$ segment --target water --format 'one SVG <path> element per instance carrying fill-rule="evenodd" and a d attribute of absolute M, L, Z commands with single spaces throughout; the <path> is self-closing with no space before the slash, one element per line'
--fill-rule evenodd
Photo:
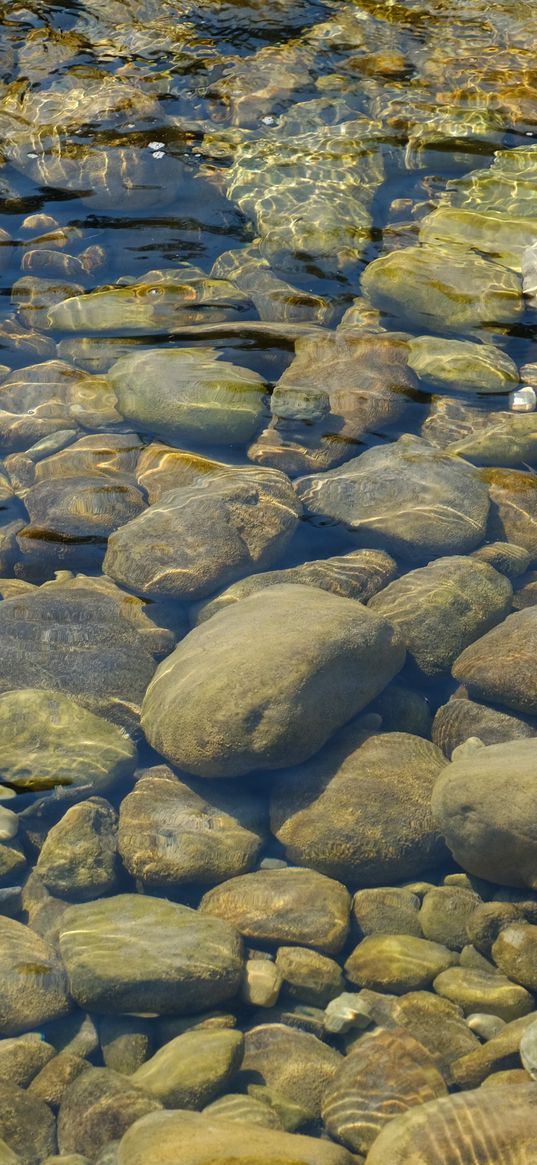
<path fill-rule="evenodd" d="M 51 1165 L 55 1152 L 104 1165 L 269 1165 L 341 1165 L 395 1161 L 386 1113 L 433 1101 L 455 1129 L 447 1142 L 409 1119 L 396 1134 L 410 1160 L 435 1165 L 474 1159 L 480 1120 L 490 1129 L 487 1163 L 516 1165 L 534 1136 L 531 1028 L 517 1060 L 523 1018 L 535 1012 L 535 844 L 531 831 L 537 704 L 535 649 L 537 305 L 537 15 L 531 2 L 477 0 L 243 3 L 187 0 L 47 3 L 0 4 L 0 742 L 0 1159 L 8 1165 Z M 473 1012 L 516 1024 L 508 1064 L 529 1069 L 489 1112 L 478 1087 L 506 1058 L 478 1058 L 489 1029 Z M 468 1099 L 459 1122 L 454 1093 Z"/>

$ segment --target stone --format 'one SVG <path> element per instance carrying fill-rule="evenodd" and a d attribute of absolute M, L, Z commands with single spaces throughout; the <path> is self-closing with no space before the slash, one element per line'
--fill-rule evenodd
<path fill-rule="evenodd" d="M 490 540 L 507 542 L 520 546 L 528 552 L 531 562 L 537 558 L 537 486 L 534 474 L 512 469 L 486 468 L 480 471 L 481 478 L 488 486 L 491 503 L 487 534 Z"/>
<path fill-rule="evenodd" d="M 394 676 L 403 663 L 403 649 L 389 625 L 357 603 L 314 588 L 282 585 L 243 600 L 193 630 L 158 670 L 145 695 L 142 724 L 149 743 L 180 768 L 199 776 L 238 776 L 258 768 L 280 768 L 310 758 L 337 728 L 359 712 Z M 235 676 L 230 689 L 229 675 Z"/>
<path fill-rule="evenodd" d="M 265 1023 L 250 1030 L 245 1036 L 245 1048 L 241 1070 L 237 1077 L 239 1087 L 259 1099 L 264 1099 L 273 1104 L 277 1112 L 279 1100 L 294 1107 L 296 1114 L 295 1128 L 318 1117 L 320 1113 L 322 1098 L 337 1069 L 343 1061 L 339 1053 L 312 1035 L 287 1026 L 281 1023 Z"/>
<path fill-rule="evenodd" d="M 292 943 L 316 949 L 325 954 L 336 954 L 342 949 L 348 932 L 350 905 L 350 895 L 342 884 L 312 870 L 293 867 L 281 870 L 263 870 L 230 879 L 208 891 L 201 900 L 200 911 L 204 916 L 208 915 L 227 920 L 245 937 L 264 943 Z"/>
<path fill-rule="evenodd" d="M 147 1114 L 160 1110 L 162 1106 L 157 1099 L 133 1085 L 130 1079 L 107 1068 L 90 1067 L 70 1084 L 64 1094 L 58 1116 L 58 1146 L 61 1154 L 77 1152 L 89 1157 L 90 1161 L 95 1161 L 101 1149 L 105 1148 L 110 1141 L 119 1139 L 131 1125 Z"/>
<path fill-rule="evenodd" d="M 281 1131 L 212 1116 L 206 1113 L 179 1112 L 157 1114 L 140 1122 L 123 1137 L 118 1150 L 118 1165 L 176 1165 L 179 1152 L 182 1165 L 226 1165 L 231 1160 L 238 1165 L 249 1165 L 253 1161 L 258 1165 L 353 1165 L 353 1157 L 342 1147 L 312 1137 L 292 1135 Z"/>
<path fill-rule="evenodd" d="M 474 549 L 484 540 L 489 506 L 488 491 L 474 468 L 462 460 L 458 461 L 421 439 L 406 434 L 393 444 L 375 446 L 330 472 L 297 479 L 296 489 L 307 513 L 342 524 L 351 534 L 356 544 L 383 549 L 395 557 L 419 563 L 447 554 L 464 554 Z"/>
<path fill-rule="evenodd" d="M 4 1141 L 22 1165 L 41 1165 L 44 1158 L 56 1150 L 56 1135 L 55 1120 L 51 1111 L 45 1103 L 14 1084 L 3 1082 L 0 1086 L 0 1145 Z"/>
<path fill-rule="evenodd" d="M 523 1033 L 535 1021 L 534 1012 L 505 1024 L 498 1034 L 490 1038 L 486 1043 L 457 1060 L 452 1067 L 452 1080 L 455 1085 L 464 1088 L 477 1088 L 491 1073 L 520 1067 L 520 1045 Z"/>
<path fill-rule="evenodd" d="M 532 1079 L 537 1079 L 537 1023 L 534 1022 L 527 1027 L 523 1033 L 520 1043 L 520 1056 L 523 1067 Z"/>
<path fill-rule="evenodd" d="M 211 1117 L 225 1120 L 256 1125 L 269 1129 L 282 1129 L 282 1124 L 276 1112 L 267 1104 L 263 1103 L 248 1095 L 228 1093 L 214 1101 L 202 1111 Z"/>
<path fill-rule="evenodd" d="M 498 1016 L 480 1012 L 476 1012 L 468 1015 L 467 1022 L 469 1029 L 476 1034 L 483 1043 L 485 1043 L 499 1034 L 505 1025 L 505 1021 Z"/>
<path fill-rule="evenodd" d="M 466 1015 L 478 1011 L 498 1016 L 506 1022 L 519 1018 L 534 1010 L 534 1000 L 527 990 L 512 982 L 505 976 L 488 973 L 462 966 L 452 967 L 438 975 L 433 984 L 433 989 L 440 995 L 459 1005 Z"/>
<path fill-rule="evenodd" d="M 420 922 L 420 900 L 417 895 L 406 889 L 397 887 L 380 887 L 357 891 L 353 899 L 353 914 L 362 937 L 372 934 L 407 934 L 419 937 L 434 937 L 424 936 Z"/>
<path fill-rule="evenodd" d="M 338 329 L 334 332 L 323 331 L 295 340 L 295 357 L 275 385 L 270 400 L 271 421 L 248 449 L 248 458 L 262 465 L 271 465 L 295 476 L 301 473 L 328 470 L 353 456 L 357 445 L 365 442 L 369 433 L 384 435 L 402 418 L 406 401 L 417 391 L 418 383 L 408 365 L 408 348 L 405 337 L 395 333 L 371 335 Z"/>
<path fill-rule="evenodd" d="M 196 614 L 196 624 L 202 623 L 223 608 L 267 587 L 283 583 L 294 583 L 318 587 L 340 596 L 354 599 L 364 603 L 393 579 L 397 569 L 395 561 L 382 551 L 368 550 L 357 550 L 337 557 L 306 562 L 296 567 L 254 574 L 233 584 L 215 597 L 199 605 Z"/>
<path fill-rule="evenodd" d="M 340 732 L 319 755 L 307 764 L 283 774 L 273 782 L 271 802 L 271 825 L 273 833 L 284 846 L 288 860 L 310 866 L 351 886 L 373 887 L 417 876 L 442 859 L 443 845 L 432 819 L 429 803 L 433 787 L 444 765 L 443 755 L 428 741 L 402 732 L 372 734 L 357 721 Z"/>
<path fill-rule="evenodd" d="M 32 688 L 24 688 L 0 693 L 0 735 L 1 747 L 0 778 L 20 792 L 45 790 L 55 786 L 68 786 L 74 790 L 102 792 L 133 772 L 137 748 L 122 729 L 83 707 L 75 700 L 60 691 Z"/>
<path fill-rule="evenodd" d="M 279 946 L 276 957 L 276 967 L 282 978 L 282 991 L 283 995 L 303 1004 L 324 1008 L 329 1001 L 339 995 L 343 989 L 343 976 L 338 963 L 324 955 L 306 948 L 287 946 Z"/>
<path fill-rule="evenodd" d="M 283 554 L 297 527 L 301 506 L 287 478 L 277 470 L 256 470 L 252 468 L 229 469 L 166 492 L 161 499 L 110 535 L 103 570 L 119 583 L 142 595 L 187 600 L 199 599 L 251 572 L 269 567 Z M 200 545 L 199 531 L 204 530 L 204 544 Z"/>
<path fill-rule="evenodd" d="M 154 1024 L 151 1020 L 135 1016 L 120 1016 L 104 1015 L 99 1018 L 98 1034 L 104 1065 L 129 1077 L 152 1055 L 154 1039 Z"/>
<path fill-rule="evenodd" d="M 530 217 L 499 213 L 489 210 L 482 212 L 476 208 L 442 205 L 421 221 L 419 238 L 421 243 L 469 247 L 513 271 L 520 272 L 524 252 L 537 236 L 534 220 Z"/>
<path fill-rule="evenodd" d="M 260 798 L 245 791 L 239 802 L 227 786 L 198 789 L 195 781 L 179 780 L 166 765 L 147 770 L 121 804 L 119 819 L 119 851 L 127 871 L 150 889 L 192 882 L 212 885 L 252 870 L 264 838 L 265 803 Z"/>
<path fill-rule="evenodd" d="M 396 682 L 391 682 L 370 706 L 371 713 L 380 715 L 382 722 L 381 726 L 384 732 L 404 732 L 430 739 L 432 722 L 431 707 L 426 697 L 419 692 Z"/>
<path fill-rule="evenodd" d="M 348 979 L 359 986 L 392 993 L 398 995 L 428 987 L 440 973 L 458 962 L 457 955 L 440 944 L 406 935 L 370 935 L 363 939 L 350 955 L 345 964 L 345 971 Z"/>
<path fill-rule="evenodd" d="M 32 1081 L 28 1089 L 28 1093 L 41 1099 L 55 1112 L 59 1108 L 66 1090 L 82 1073 L 90 1069 L 91 1065 L 84 1059 L 66 1051 L 62 1051 L 52 1058 Z"/>
<path fill-rule="evenodd" d="M 474 947 L 489 959 L 492 946 L 502 929 L 514 922 L 518 922 L 524 919 L 523 908 L 518 904 L 507 902 L 492 901 L 480 904 L 467 920 L 466 925 L 466 931 L 467 937 Z"/>
<path fill-rule="evenodd" d="M 56 1053 L 54 1047 L 35 1032 L 31 1032 L 26 1035 L 0 1040 L 0 1082 L 12 1083 L 22 1088 L 27 1088 L 31 1081 Z"/>
<path fill-rule="evenodd" d="M 244 444 L 258 428 L 263 414 L 265 385 L 260 375 L 246 368 L 219 359 L 215 348 L 162 348 L 139 351 L 123 357 L 111 366 L 108 377 L 116 393 L 120 413 L 138 431 L 148 431 L 182 446 L 191 442 L 205 444 Z"/>
<path fill-rule="evenodd" d="M 432 739 L 449 759 L 454 750 L 471 737 L 478 737 L 486 746 L 514 740 L 531 738 L 537 735 L 537 729 L 521 717 L 492 708 L 471 699 L 459 698 L 455 695 L 438 709 L 434 718 L 432 729 Z"/>
<path fill-rule="evenodd" d="M 64 699 L 75 700 L 95 714 L 132 727 L 137 724 L 143 694 L 156 667 L 156 658 L 173 649 L 174 639 L 170 632 L 154 625 L 144 613 L 143 605 L 108 581 L 81 578 L 64 578 L 1 601 L 0 606 L 0 692 L 34 689 L 61 692 Z M 134 757 L 133 745 L 121 736 L 121 753 Z M 76 737 L 79 745 L 84 732 L 77 732 Z M 97 746 L 92 748 L 94 765 Z M 53 726 L 49 716 L 49 733 Z"/>
<path fill-rule="evenodd" d="M 93 1018 L 78 1009 L 46 1026 L 46 1036 L 54 1046 L 57 1052 L 64 1050 L 82 1058 L 91 1057 L 99 1047 L 99 1037 Z"/>
<path fill-rule="evenodd" d="M 472 891 L 457 887 L 443 886 L 429 890 L 424 897 L 420 911 L 419 920 L 424 938 L 441 943 L 451 949 L 461 951 L 467 941 L 466 923 L 479 905 L 481 900 L 477 894 Z"/>
<path fill-rule="evenodd" d="M 492 946 L 492 957 L 497 966 L 505 975 L 533 992 L 537 990 L 537 925 L 531 925 L 524 922 L 515 922 L 503 928 Z"/>
<path fill-rule="evenodd" d="M 457 340 L 427 335 L 412 338 L 409 343 L 409 365 L 420 378 L 431 383 L 441 391 L 491 393 L 507 393 L 518 385 L 520 379 L 517 367 L 513 360 L 497 347 L 491 344 Z"/>
<path fill-rule="evenodd" d="M 452 441 L 446 445 L 446 452 L 460 457 L 478 466 L 504 467 L 517 469 L 535 465 L 537 458 L 537 416 L 535 412 L 524 413 L 503 411 L 486 414 L 481 414 L 482 422 L 465 435 L 452 437 Z"/>
<path fill-rule="evenodd" d="M 276 1005 L 282 984 L 282 975 L 272 960 L 251 958 L 246 961 L 242 991 L 242 999 L 247 1005 L 262 1008 L 270 1008 Z"/>
<path fill-rule="evenodd" d="M 71 991 L 79 1006 L 108 1013 L 147 1012 L 161 1014 L 194 1013 L 204 1006 L 210 1007 L 234 996 L 239 988 L 242 966 L 240 938 L 234 928 L 223 920 L 200 914 L 187 907 L 164 900 L 132 894 L 125 894 L 69 907 L 63 916 L 60 937 L 62 956 L 68 973 Z"/>
<path fill-rule="evenodd" d="M 430 1053 L 409 1033 L 400 1029 L 389 1031 L 380 1029 L 359 1039 L 336 1072 L 323 1097 L 322 1108 L 323 1123 L 332 1137 L 354 1152 L 366 1154 L 385 1125 L 396 1115 L 415 1105 L 421 1105 L 447 1094 L 446 1085 Z"/>
<path fill-rule="evenodd" d="M 71 1008 L 65 971 L 53 947 L 27 926 L 12 919 L 0 916 L 0 1035 L 9 1036 L 30 1030 L 66 1014 Z"/>
<path fill-rule="evenodd" d="M 533 824 L 537 807 L 537 795 L 534 785 L 534 768 L 537 755 L 537 741 L 533 739 L 519 739 L 506 743 L 484 746 L 453 759 L 440 775 L 432 794 L 432 812 L 449 846 L 459 864 L 471 874 L 502 885 L 537 887 L 536 859 L 537 845 Z"/>
<path fill-rule="evenodd" d="M 519 319 L 523 308 L 521 280 L 515 273 L 474 253 L 447 245 L 411 246 L 376 259 L 366 269 L 362 277 L 362 289 L 373 306 L 419 329 L 446 332 L 467 332 L 484 325 L 512 324 Z"/>
<path fill-rule="evenodd" d="M 451 1066 L 455 1061 L 479 1048 L 479 1042 L 464 1020 L 461 1008 L 452 1002 L 427 990 L 409 992 L 395 999 L 391 1009 L 391 1019 L 393 1023 L 407 1031 L 430 1052 L 438 1068 L 449 1084 L 451 1081 Z"/>
<path fill-rule="evenodd" d="M 369 608 L 384 616 L 399 631 L 410 657 L 425 675 L 431 676 L 448 670 L 464 648 L 502 621 L 511 609 L 512 589 L 510 581 L 491 567 L 470 557 L 451 556 L 437 559 L 426 566 L 409 572 L 388 585 L 369 602 Z"/>
<path fill-rule="evenodd" d="M 65 361 L 46 358 L 55 352 L 55 345 L 40 335 L 39 346 L 44 342 L 43 361 L 13 372 L 2 382 L 0 394 L 0 432 L 3 446 L 9 450 L 26 449 L 42 438 L 66 429 L 77 435 L 83 429 L 107 428 L 121 423 L 121 416 L 117 409 L 117 401 L 111 385 L 105 377 L 88 375 Z M 11 335 L 4 336 L 3 340 L 17 345 L 31 339 L 36 333 L 25 335 L 11 328 Z"/>
<path fill-rule="evenodd" d="M 245 1043 L 242 1034 L 235 1030 L 208 1031 L 198 1030 L 180 1035 L 163 1046 L 148 1060 L 138 1068 L 130 1078 L 132 1084 L 158 1099 L 166 1108 L 202 1109 L 230 1084 L 236 1071 L 240 1067 Z"/>
<path fill-rule="evenodd" d="M 479 561 L 486 562 L 495 569 L 504 574 L 512 581 L 519 578 L 528 567 L 530 560 L 529 553 L 520 546 L 511 543 L 501 542 L 494 542 L 485 545 L 472 552 L 472 556 Z"/>
<path fill-rule="evenodd" d="M 111 805 L 102 798 L 93 797 L 68 809 L 58 824 L 53 827 L 46 837 L 35 867 L 36 872 L 52 894 L 78 901 L 90 900 L 112 892 L 116 888 L 117 864 L 117 816 Z"/>
<path fill-rule="evenodd" d="M 532 1083 L 514 1089 L 509 1086 L 488 1091 L 467 1092 L 436 1100 L 425 1106 L 412 1109 L 389 1124 L 379 1137 L 370 1152 L 368 1165 L 393 1165 L 406 1159 L 414 1165 L 457 1165 L 461 1160 L 478 1161 L 480 1154 L 486 1165 L 522 1165 L 533 1157 L 537 1122 L 536 1109 L 537 1091 Z"/>

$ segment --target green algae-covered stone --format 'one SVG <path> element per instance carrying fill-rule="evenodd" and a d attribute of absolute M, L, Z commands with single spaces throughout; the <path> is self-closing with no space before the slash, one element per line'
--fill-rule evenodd
<path fill-rule="evenodd" d="M 388 624 L 355 601 L 336 596 L 317 588 L 282 584 L 250 596 L 195 628 L 157 671 L 154 682 L 147 688 L 143 711 L 143 730 L 154 748 L 185 771 L 204 777 L 238 776 L 256 769 L 281 768 L 310 758 L 337 728 L 357 714 L 386 684 L 403 664 L 404 650 Z"/>
<path fill-rule="evenodd" d="M 431 336 L 421 336 L 409 340 L 409 365 L 420 378 L 437 386 L 440 391 L 450 392 L 507 393 L 518 385 L 520 378 L 516 364 L 500 349 L 490 344 L 480 344 L 467 340 L 463 341 Z"/>
<path fill-rule="evenodd" d="M 430 985 L 437 975 L 458 962 L 458 956 L 443 945 L 408 935 L 377 935 L 366 936 L 358 945 L 346 961 L 345 970 L 350 981 L 360 986 L 399 995 L 424 988 Z"/>
<path fill-rule="evenodd" d="M 466 332 L 480 326 L 516 323 L 523 311 L 521 279 L 513 272 L 458 246 L 440 246 L 424 245 L 397 250 L 372 262 L 362 276 L 362 287 L 374 306 L 418 328 L 445 331 Z"/>
<path fill-rule="evenodd" d="M 454 749 L 471 737 L 477 737 L 487 746 L 521 738 L 530 738 L 537 735 L 537 727 L 515 715 L 506 713 L 469 699 L 453 697 L 438 709 L 433 722 L 432 739 L 449 759 Z"/>
<path fill-rule="evenodd" d="M 132 773 L 136 758 L 136 748 L 125 732 L 116 725 L 82 707 L 77 701 L 58 691 L 42 689 L 24 688 L 0 694 L 0 780 L 20 791 L 35 791 L 65 784 L 75 789 L 80 785 L 84 791 L 101 792 Z"/>
<path fill-rule="evenodd" d="M 537 1085 L 530 1083 L 514 1088 L 509 1086 L 488 1091 L 477 1090 L 432 1101 L 425 1105 L 412 1109 L 389 1124 L 378 1137 L 367 1158 L 367 1165 L 457 1165 L 463 1162 L 487 1165 L 532 1165 L 537 1133 Z"/>
<path fill-rule="evenodd" d="M 71 1006 L 65 969 L 53 947 L 44 939 L 30 928 L 10 918 L 0 917 L 0 1035 L 11 1036 L 39 1027 L 43 1024 L 63 1016 L 70 1010 Z"/>
<path fill-rule="evenodd" d="M 531 994 L 523 987 L 503 975 L 485 972 L 468 967 L 450 967 L 434 980 L 433 987 L 436 992 L 461 1007 L 465 1015 L 477 1012 L 498 1016 L 507 1022 L 521 1017 L 535 1010 L 534 1000 Z"/>
<path fill-rule="evenodd" d="M 465 647 L 504 619 L 511 607 L 512 589 L 510 582 L 491 567 L 470 557 L 452 556 L 438 559 L 424 567 L 407 573 L 391 583 L 370 600 L 369 608 L 383 615 L 398 629 L 412 659 L 425 674 L 432 675 L 447 670 Z"/>
<path fill-rule="evenodd" d="M 464 553 L 475 548 L 484 539 L 489 503 L 486 487 L 471 466 L 446 455 L 419 438 L 407 434 L 392 445 L 375 447 L 337 468 L 326 473 L 299 478 L 296 484 L 297 491 L 308 513 L 333 520 L 345 525 L 359 545 L 375 546 L 414 561 L 423 561 L 444 554 Z"/>
<path fill-rule="evenodd" d="M 120 413 L 139 430 L 155 433 L 170 442 L 213 444 L 244 444 L 258 428 L 263 414 L 265 385 L 260 375 L 245 368 L 218 359 L 214 349 L 182 349 L 160 348 L 123 357 L 114 364 L 109 372 L 109 380 L 116 392 Z"/>
<path fill-rule="evenodd" d="M 473 250 L 514 271 L 520 272 L 524 250 L 537 240 L 537 226 L 533 217 L 509 217 L 504 213 L 490 211 L 484 212 L 457 207 L 441 206 L 421 222 L 419 235 L 420 243 L 450 247 L 467 246 L 470 256 Z"/>
<path fill-rule="evenodd" d="M 158 1099 L 167 1107 L 199 1110 L 210 1102 L 229 1083 L 242 1060 L 244 1040 L 241 1031 L 223 1029 L 212 1031 L 201 1030 L 186 1032 L 165 1044 L 129 1077 L 132 1084 Z"/>
<path fill-rule="evenodd" d="M 404 1029 L 386 1030 L 380 1029 L 362 1037 L 352 1049 L 336 1072 L 323 1097 L 322 1114 L 324 1125 L 332 1136 L 354 1152 L 366 1153 L 386 1124 L 408 1108 L 426 1103 L 438 1097 L 447 1095 L 447 1088 L 430 1052 Z"/>
<path fill-rule="evenodd" d="M 250 1093 L 273 1104 L 278 1112 L 280 1104 L 295 1107 L 296 1127 L 320 1116 L 322 1100 L 326 1088 L 343 1061 L 339 1053 L 314 1035 L 280 1023 L 267 1022 L 250 1029 L 245 1035 L 245 1051 L 238 1084 Z"/>
<path fill-rule="evenodd" d="M 60 945 L 73 996 L 81 1007 L 109 1013 L 140 1012 L 163 1014 L 189 1014 L 232 998 L 238 991 L 242 969 L 241 940 L 236 930 L 227 921 L 202 915 L 187 907 L 169 901 L 133 894 L 125 894 L 69 907 L 61 920 Z"/>

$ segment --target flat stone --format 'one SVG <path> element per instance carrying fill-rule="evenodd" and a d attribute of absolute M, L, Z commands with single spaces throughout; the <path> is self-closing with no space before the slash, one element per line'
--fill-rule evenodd
<path fill-rule="evenodd" d="M 489 974 L 461 966 L 450 968 L 437 976 L 433 983 L 433 987 L 436 992 L 460 1006 L 466 1015 L 479 1011 L 498 1016 L 506 1022 L 519 1018 L 534 1010 L 534 1001 L 529 992 L 504 976 Z"/>

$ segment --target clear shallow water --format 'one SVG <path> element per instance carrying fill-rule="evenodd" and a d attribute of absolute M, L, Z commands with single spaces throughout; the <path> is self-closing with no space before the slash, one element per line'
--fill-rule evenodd
<path fill-rule="evenodd" d="M 346 892 L 407 886 L 405 934 L 439 942 L 458 960 L 467 899 L 453 902 L 458 932 L 423 913 L 428 884 L 491 898 L 534 885 L 529 876 L 470 852 L 430 810 L 431 789 L 455 746 L 476 735 L 487 744 L 535 736 L 537 701 L 532 670 L 504 677 L 502 641 L 486 650 L 483 675 L 458 662 L 461 652 L 522 607 L 531 610 L 537 552 L 533 418 L 512 395 L 536 383 L 535 244 L 537 240 L 537 90 L 534 56 L 537 19 L 530 3 L 345 4 L 119 3 L 1 5 L 0 92 L 0 491 L 1 776 L 4 808 L 0 900 L 5 922 L 3 1038 L 38 1032 L 55 1054 L 67 1048 L 92 1064 L 130 1074 L 207 1012 L 222 1011 L 214 1030 L 280 1023 L 323 1036 L 323 1007 L 343 989 L 378 988 L 381 975 L 347 963 L 346 983 L 336 975 L 364 935 L 396 926 L 386 901 L 374 922 L 350 911 Z M 145 1102 L 118 1101 L 110 1125 L 94 1097 L 122 1089 L 105 1076 L 65 1094 L 57 1133 L 62 1080 L 36 1086 L 43 1108 L 0 1130 L 21 1161 L 39 1165 L 56 1149 L 126 1165 L 136 1147 L 115 1146 L 151 1096 L 170 1109 L 203 1109 L 216 1096 L 240 1091 L 270 1104 L 284 1128 L 331 1139 L 364 1156 L 371 1143 L 341 1131 L 300 1086 L 263 1077 L 255 1039 L 245 1057 L 238 1042 L 216 1081 L 198 1093 L 138 1077 Z M 230 899 L 209 899 L 195 919 L 216 915 L 238 926 L 250 951 L 271 955 L 289 943 L 334 960 L 323 992 L 281 970 L 241 988 L 237 957 L 228 956 L 222 990 L 208 991 L 192 952 L 206 937 L 181 938 L 178 917 L 159 916 L 160 899 L 198 909 L 203 894 L 237 876 L 257 877 Z M 292 568 L 309 591 L 242 591 L 234 608 L 216 597 L 244 578 Z M 385 640 L 363 645 L 351 598 L 397 628 L 409 653 Z M 475 994 L 463 1007 L 513 1018 L 531 1011 L 537 981 L 523 972 L 512 1013 Z M 270 881 L 288 862 L 333 879 L 299 891 Z M 348 763 L 355 789 L 368 773 L 368 794 L 321 795 Z M 403 996 L 412 989 L 392 951 L 386 992 Z M 451 1071 L 460 1049 L 442 1067 L 449 1090 L 469 1086 Z M 327 1046 L 343 1053 L 343 1037 L 328 1025 Z M 17 967 L 38 967 L 26 994 Z M 202 1053 L 169 1046 L 170 1063 Z M 298 1076 L 319 1076 L 317 1050 Z M 24 1138 L 30 1121 L 41 1130 L 33 1149 Z M 432 1052 L 418 1020 L 410 1033 Z M 412 984 L 431 995 L 433 974 Z M 26 1089 L 41 1065 L 16 1078 Z M 321 814 L 297 825 L 302 807 Z M 158 953 L 145 965 L 147 935 Z"/>

